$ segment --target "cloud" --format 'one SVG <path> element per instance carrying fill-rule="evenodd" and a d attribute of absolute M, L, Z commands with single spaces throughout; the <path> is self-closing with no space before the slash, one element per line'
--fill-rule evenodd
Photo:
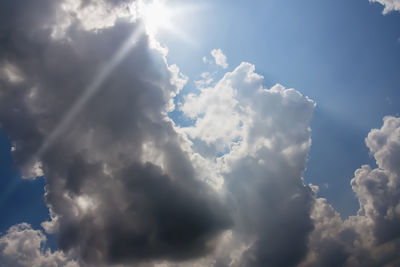
<path fill-rule="evenodd" d="M 56 233 L 60 250 L 53 252 L 44 249 L 46 240 L 44 233 L 24 224 L 14 225 L 0 240 L 0 265 L 19 266 L 48 264 L 90 266 L 363 266 L 399 265 L 399 199 L 400 119 L 387 116 L 381 129 L 372 130 L 365 141 L 379 168 L 363 166 L 355 172 L 351 185 L 360 202 L 359 213 L 344 221 L 327 200 L 317 197 L 318 186 L 304 184 L 303 176 L 311 143 L 310 123 L 316 103 L 296 90 L 278 84 L 266 89 L 264 78 L 257 73 L 254 65 L 244 62 L 218 80 L 212 73 L 204 73 L 201 81 L 196 82 L 197 91 L 184 96 L 177 108 L 172 102 L 187 80 L 177 66 L 168 64 L 165 49 L 143 33 L 127 43 L 127 39 L 141 28 L 141 21 L 135 10 L 136 1 L 80 1 L 22 0 L 17 2 L 9 0 L 0 2 L 0 124 L 11 140 L 13 157 L 24 176 L 34 178 L 43 174 L 46 178 L 45 198 L 52 219 L 42 224 L 46 233 Z M 166 115 L 175 107 L 195 123 L 186 127 L 179 127 Z M 212 50 L 216 63 L 226 69 L 226 59 L 221 50 Z M 104 14 L 110 16 L 101 21 L 97 17 Z"/>
<path fill-rule="evenodd" d="M 392 11 L 400 11 L 400 1 L 398 0 L 368 0 L 371 2 L 376 2 L 382 4 L 384 7 L 383 14 L 386 14 Z"/>
<path fill-rule="evenodd" d="M 24 79 L 21 74 L 19 70 L 13 65 L 7 62 L 3 62 L 2 66 L 0 68 L 0 76 L 2 80 L 6 80 L 8 82 L 12 84 L 21 83 Z"/>
<path fill-rule="evenodd" d="M 77 263 L 62 252 L 58 251 L 52 253 L 49 249 L 45 249 L 46 239 L 45 235 L 41 231 L 33 230 L 30 225 L 23 223 L 11 227 L 6 234 L 0 237 L 0 265 L 3 266 L 26 267 L 30 266 L 35 267 L 57 266 L 74 267 L 78 267 Z"/>
<path fill-rule="evenodd" d="M 198 257 L 211 251 L 219 234 L 230 226 L 230 219 L 219 195 L 209 186 L 198 178 L 188 153 L 183 148 L 186 140 L 174 130 L 172 123 L 166 114 L 171 107 L 171 100 L 185 83 L 177 67 L 168 65 L 163 50 L 152 44 L 146 35 L 142 34 L 133 44 L 116 67 L 108 69 L 113 73 L 97 84 L 96 89 L 74 114 L 70 112 L 102 69 L 113 60 L 115 53 L 139 26 L 141 21 L 119 18 L 114 25 L 94 28 L 88 27 L 78 14 L 64 30 L 64 34 L 54 37 L 52 29 L 42 25 L 50 25 L 72 12 L 64 10 L 63 5 L 70 3 L 41 0 L 33 4 L 29 1 L 19 2 L 3 1 L 1 11 L 12 15 L 0 17 L 1 31 L 0 58 L 9 62 L 23 74 L 24 80 L 18 83 L 11 82 L 7 79 L 1 79 L 0 118 L 2 128 L 9 136 L 15 148 L 13 154 L 16 162 L 27 176 L 38 173 L 38 165 L 46 177 L 46 201 L 52 216 L 52 221 L 43 224 L 47 232 L 57 233 L 60 250 L 73 252 L 80 262 L 94 265 L 109 264 L 130 264 L 160 259 L 179 260 Z M 37 155 L 55 129 L 62 130 L 41 154 Z M 66 115 L 70 117 L 66 126 L 59 128 Z"/>
<path fill-rule="evenodd" d="M 292 266 L 300 262 L 307 252 L 307 237 L 313 226 L 310 215 L 313 198 L 312 190 L 303 184 L 301 179 L 311 142 L 309 125 L 315 103 L 295 90 L 276 85 L 269 89 L 263 87 L 263 77 L 255 72 L 254 65 L 244 62 L 233 71 L 228 73 L 212 87 L 199 87 L 200 93 L 188 95 L 180 109 L 188 116 L 197 120 L 195 125 L 183 129 L 190 137 L 194 144 L 193 149 L 215 164 L 215 168 L 223 180 L 233 211 L 234 223 L 230 246 L 226 255 L 217 257 L 216 266 L 228 266 L 230 262 L 232 266 Z"/>
<path fill-rule="evenodd" d="M 244 62 L 233 71 L 228 73 L 213 86 L 198 85 L 199 93 L 189 94 L 180 108 L 187 116 L 195 119 L 195 125 L 181 129 L 186 132 L 192 141 L 194 150 L 215 165 L 213 169 L 222 177 L 233 211 L 234 224 L 229 235 L 229 246 L 221 244 L 219 248 L 220 253 L 214 256 L 214 266 L 381 266 L 397 266 L 400 262 L 398 255 L 400 243 L 399 220 L 400 208 L 400 197 L 398 187 L 400 183 L 400 118 L 385 117 L 382 129 L 372 129 L 366 139 L 366 143 L 379 167 L 373 170 L 368 164 L 355 171 L 355 176 L 351 181 L 351 185 L 360 203 L 360 209 L 357 214 L 343 221 L 340 215 L 325 199 L 317 197 L 319 187 L 311 185 L 306 186 L 301 179 L 311 142 L 309 124 L 315 103 L 295 90 L 276 85 L 269 89 L 263 87 L 263 77 L 255 73 L 255 66 Z"/>
<path fill-rule="evenodd" d="M 224 54 L 221 49 L 213 49 L 211 52 L 212 57 L 214 58 L 215 62 L 218 66 L 220 66 L 225 69 L 228 68 L 227 58 Z"/>
<path fill-rule="evenodd" d="M 14 29 L 5 27 L 2 36 L 10 36 L 2 43 L 1 55 L 22 72 L 25 81 L 17 84 L 4 81 L 0 100 L 2 129 L 8 133 L 15 147 L 13 153 L 17 164 L 30 173 L 39 165 L 46 178 L 46 202 L 50 209 L 52 221 L 42 224 L 47 232 L 57 233 L 60 250 L 73 252 L 80 262 L 92 264 L 134 264 L 163 261 L 171 262 L 188 261 L 246 264 L 282 263 L 289 265 L 300 261 L 305 256 L 307 236 L 313 226 L 309 216 L 313 194 L 308 186 L 303 185 L 301 178 L 311 142 L 309 124 L 315 103 L 294 90 L 277 85 L 270 89 L 263 88 L 263 77 L 257 74 L 254 65 L 243 63 L 216 83 L 215 87 L 205 89 L 197 96 L 188 95 L 182 107 L 183 112 L 196 120 L 196 125 L 188 128 L 177 128 L 167 116 L 171 100 L 179 91 L 185 82 L 176 67 L 167 66 L 164 50 L 152 45 L 145 36 L 139 39 L 109 77 L 92 96 L 54 142 L 34 161 L 30 160 L 92 81 L 101 67 L 109 62 L 115 52 L 138 26 L 137 22 L 121 18 L 112 26 L 94 29 L 86 27 L 79 15 L 56 39 L 52 30 L 41 27 L 67 12 L 52 2 L 51 9 L 44 14 L 37 10 L 31 14 L 30 27 Z M 15 14 L 16 21 L 26 17 L 24 12 L 10 2 L 9 12 Z M 278 251 L 284 248 L 293 255 L 290 259 Z M 281 210 L 274 208 L 276 202 L 285 203 Z M 289 223 L 295 220 L 299 223 L 294 229 Z M 277 231 L 284 222 L 288 228 Z M 295 237 L 296 242 L 290 241 L 289 236 Z M 48 6 L 46 0 L 39 5 Z M 266 254 L 262 247 L 269 247 Z"/>
<path fill-rule="evenodd" d="M 367 165 L 363 166 L 355 172 L 355 177 L 351 180 L 351 184 L 360 204 L 360 208 L 356 216 L 350 216 L 347 220 L 342 221 L 339 214 L 323 199 L 318 199 L 315 203 L 312 216 L 315 223 L 315 230 L 310 236 L 310 250 L 308 260 L 303 266 L 398 266 L 400 262 L 398 252 L 400 248 L 400 193 L 398 189 L 400 182 L 400 169 L 398 165 L 400 158 L 400 118 L 390 117 L 385 117 L 382 129 L 372 129 L 366 139 L 366 143 L 377 163 L 378 168 L 374 169 Z"/>

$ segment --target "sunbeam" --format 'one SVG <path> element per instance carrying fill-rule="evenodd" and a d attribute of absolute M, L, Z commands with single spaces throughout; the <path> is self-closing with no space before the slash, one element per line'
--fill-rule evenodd
<path fill-rule="evenodd" d="M 148 31 L 154 34 L 158 31 L 162 29 L 167 29 L 171 30 L 174 26 L 173 27 L 172 21 L 173 11 L 166 5 L 165 1 L 153 1 L 152 3 L 145 5 L 142 9 L 142 14 L 146 27 Z"/>
<path fill-rule="evenodd" d="M 28 164 L 30 164 L 41 157 L 49 148 L 61 135 L 65 130 L 73 121 L 82 109 L 86 104 L 96 93 L 101 86 L 105 81 L 112 73 L 115 69 L 129 52 L 133 46 L 140 37 L 144 32 L 144 29 L 142 24 L 138 24 L 140 25 L 132 34 L 123 44 L 117 51 L 108 63 L 102 68 L 89 85 L 84 91 L 82 95 L 77 99 L 70 110 L 66 113 L 64 117 L 51 133 L 44 141 L 34 156 Z"/>

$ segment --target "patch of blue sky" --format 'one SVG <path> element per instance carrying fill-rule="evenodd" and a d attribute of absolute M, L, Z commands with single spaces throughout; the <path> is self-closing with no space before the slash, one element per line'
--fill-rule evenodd
<path fill-rule="evenodd" d="M 35 229 L 39 229 L 42 222 L 50 219 L 49 215 L 49 211 L 44 202 L 44 193 L 45 181 L 44 177 L 39 177 L 34 180 L 28 180 L 22 179 L 17 167 L 13 163 L 11 152 L 10 153 L 11 145 L 5 134 L 0 134 L 0 189 L 0 213 L 2 214 L 0 222 L 0 232 L 4 233 L 8 228 L 17 223 L 27 222 L 32 225 Z"/>

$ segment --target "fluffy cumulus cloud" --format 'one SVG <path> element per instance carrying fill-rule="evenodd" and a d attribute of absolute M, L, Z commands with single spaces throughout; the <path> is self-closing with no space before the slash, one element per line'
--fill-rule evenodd
<path fill-rule="evenodd" d="M 287 89 L 280 85 L 269 88 L 263 88 L 263 77 L 256 73 L 254 65 L 242 62 L 234 71 L 227 74 L 213 86 L 199 87 L 200 93 L 188 95 L 180 109 L 188 116 L 197 120 L 193 126 L 181 129 L 186 132 L 193 142 L 193 149 L 211 164 L 223 181 L 232 212 L 234 223 L 230 244 L 233 248 L 223 258 L 220 254 L 216 266 L 294 266 L 305 256 L 307 245 L 307 237 L 314 227 L 310 217 L 313 195 L 311 188 L 304 185 L 301 179 L 311 142 L 309 124 L 315 104 L 314 102 L 293 89 Z"/>
<path fill-rule="evenodd" d="M 77 262 L 68 258 L 63 252 L 57 251 L 53 253 L 48 249 L 46 251 L 43 247 L 46 241 L 45 235 L 41 232 L 32 229 L 30 225 L 24 223 L 11 227 L 4 236 L 0 237 L 0 262 L 1 266 L 8 266 L 23 267 L 27 266 L 40 267 L 63 266 L 70 267 L 78 267 Z"/>
<path fill-rule="evenodd" d="M 398 0 L 368 0 L 371 2 L 376 2 L 382 4 L 384 7 L 383 13 L 386 14 L 391 11 L 400 11 L 400 1 Z"/>
<path fill-rule="evenodd" d="M 278 84 L 269 88 L 264 87 L 264 78 L 257 73 L 254 65 L 244 62 L 218 80 L 213 73 L 205 72 L 196 84 L 197 91 L 182 97 L 182 102 L 175 107 L 173 100 L 188 80 L 176 66 L 167 64 L 165 49 L 153 38 L 144 33 L 137 1 L 41 0 L 5 1 L 0 2 L 0 127 L 11 139 L 13 158 L 26 179 L 45 175 L 46 183 L 45 199 L 52 219 L 42 224 L 46 233 L 53 233 L 57 236 L 59 251 L 46 250 L 46 234 L 24 223 L 13 226 L 0 237 L 0 266 L 318 266 L 398 266 L 400 210 L 399 179 L 400 135 L 400 119 L 386 117 L 382 129 L 372 130 L 366 141 L 378 164 L 377 170 L 365 165 L 357 170 L 351 184 L 360 202 L 360 213 L 344 221 L 325 199 L 317 198 L 318 187 L 305 184 L 302 178 L 311 144 L 311 131 L 309 127 L 315 103 L 297 91 Z M 194 122 L 191 126 L 179 127 L 167 115 L 172 109 L 178 109 Z M 221 50 L 212 50 L 217 65 L 227 68 L 226 57 Z"/>

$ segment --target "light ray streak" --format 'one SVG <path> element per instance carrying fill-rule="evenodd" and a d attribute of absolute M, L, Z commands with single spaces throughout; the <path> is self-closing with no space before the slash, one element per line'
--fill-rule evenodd
<path fill-rule="evenodd" d="M 108 63 L 102 68 L 89 85 L 84 91 L 81 97 L 79 97 L 61 121 L 44 141 L 38 150 L 34 155 L 31 162 L 28 162 L 28 164 L 33 162 L 37 159 L 40 159 L 43 154 L 48 150 L 61 135 L 70 125 L 79 113 L 87 103 L 96 93 L 101 86 L 112 73 L 115 69 L 129 52 L 133 46 L 144 32 L 144 28 L 141 22 L 138 27 L 116 52 Z"/>

